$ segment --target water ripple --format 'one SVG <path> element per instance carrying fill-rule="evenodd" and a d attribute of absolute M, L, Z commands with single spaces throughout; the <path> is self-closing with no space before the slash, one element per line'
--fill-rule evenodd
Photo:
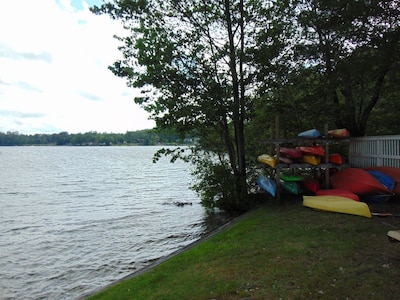
<path fill-rule="evenodd" d="M 208 228 L 205 222 L 206 215 L 196 195 L 188 188 L 191 181 L 187 165 L 180 162 L 171 165 L 167 159 L 153 165 L 151 158 L 157 147 L 3 147 L 0 168 L 7 172 L 0 172 L 0 204 L 2 208 L 0 215 L 0 281 L 1 299 L 73 299 L 109 284 L 136 271 L 200 238 Z M 182 208 L 172 204 L 177 201 L 192 202 Z"/>

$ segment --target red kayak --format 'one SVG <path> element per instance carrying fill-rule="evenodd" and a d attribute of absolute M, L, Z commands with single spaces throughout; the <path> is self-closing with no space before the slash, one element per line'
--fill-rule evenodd
<path fill-rule="evenodd" d="M 297 148 L 303 152 L 303 153 L 308 155 L 323 156 L 325 155 L 325 152 L 322 146 L 301 146 Z"/>
<path fill-rule="evenodd" d="M 330 163 L 339 164 L 343 164 L 343 161 L 341 155 L 337 153 L 333 153 L 335 154 L 330 154 L 329 157 L 329 161 Z"/>
<path fill-rule="evenodd" d="M 287 157 L 294 159 L 298 159 L 302 157 L 302 151 L 298 149 L 293 148 L 281 147 L 280 146 L 279 152 Z"/>
<path fill-rule="evenodd" d="M 354 194 L 354 193 L 347 190 L 339 189 L 321 189 L 323 190 L 318 190 L 315 194 L 318 196 L 323 196 L 327 195 L 334 196 L 338 196 L 345 197 L 351 199 L 355 201 L 359 201 L 359 199 L 358 195 Z"/>
<path fill-rule="evenodd" d="M 370 174 L 366 170 L 355 168 L 348 168 L 340 171 L 332 175 L 330 179 L 330 183 L 334 189 L 342 189 L 347 190 L 354 193 L 358 195 L 364 195 L 387 194 L 392 194 L 392 191 L 389 190 Z"/>
<path fill-rule="evenodd" d="M 320 184 L 318 180 L 314 178 L 305 178 L 302 182 L 302 187 L 306 190 L 310 192 L 315 193 L 320 189 Z"/>

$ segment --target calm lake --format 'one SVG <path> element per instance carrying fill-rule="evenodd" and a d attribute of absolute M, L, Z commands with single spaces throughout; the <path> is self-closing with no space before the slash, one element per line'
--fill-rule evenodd
<path fill-rule="evenodd" d="M 197 195 L 188 188 L 191 184 L 190 165 L 178 161 L 172 165 L 166 157 L 156 164 L 152 164 L 152 156 L 159 147 L 0 147 L 0 299 L 75 299 L 124 277 L 193 242 L 209 231 L 228 220 L 219 215 L 216 220 L 206 214 Z M 192 205 L 176 206 L 173 202 L 191 202 Z"/>

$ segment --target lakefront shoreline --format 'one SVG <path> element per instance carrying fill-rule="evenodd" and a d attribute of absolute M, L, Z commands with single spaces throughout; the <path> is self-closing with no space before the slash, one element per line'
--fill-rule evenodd
<path fill-rule="evenodd" d="M 288 299 L 298 298 L 329 299 L 345 298 L 358 299 L 394 299 L 400 291 L 397 282 L 400 271 L 399 243 L 389 243 L 386 232 L 400 227 L 400 218 L 374 217 L 368 218 L 343 214 L 317 211 L 304 207 L 299 199 L 282 205 L 275 205 L 268 201 L 260 207 L 239 217 L 203 238 L 160 261 L 88 296 L 88 299 L 273 299 L 281 298 Z M 395 209 L 399 209 L 399 204 L 395 204 Z"/>

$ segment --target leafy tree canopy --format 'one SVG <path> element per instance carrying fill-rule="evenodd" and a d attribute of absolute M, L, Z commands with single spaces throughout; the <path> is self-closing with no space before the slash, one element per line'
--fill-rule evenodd
<path fill-rule="evenodd" d="M 159 128 L 173 128 L 183 136 L 195 131 L 200 140 L 190 155 L 183 157 L 197 164 L 197 173 L 201 180 L 197 187 L 208 207 L 241 208 L 246 206 L 248 166 L 248 150 L 263 136 L 270 132 L 270 126 L 275 115 L 281 115 L 282 130 L 287 134 L 326 123 L 349 129 L 353 136 L 365 135 L 370 114 L 378 120 L 372 113 L 377 104 L 399 95 L 399 87 L 394 83 L 399 76 L 399 39 L 400 35 L 399 5 L 397 1 L 293 0 L 272 1 L 254 0 L 118 0 L 92 9 L 96 13 L 104 13 L 121 21 L 129 31 L 128 36 L 120 37 L 123 58 L 110 67 L 115 75 L 125 78 L 129 86 L 141 89 L 143 95 L 134 100 L 152 115 Z M 380 112 L 388 109 L 389 105 L 379 105 Z"/>

